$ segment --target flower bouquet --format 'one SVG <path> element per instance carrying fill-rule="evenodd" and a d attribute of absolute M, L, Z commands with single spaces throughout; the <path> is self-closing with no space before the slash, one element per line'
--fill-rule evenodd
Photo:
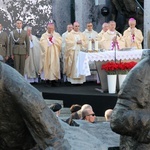
<path fill-rule="evenodd" d="M 118 69 L 117 73 L 118 73 L 119 84 L 119 88 L 121 88 L 121 86 L 124 81 L 126 77 L 128 72 L 138 63 L 133 61 L 132 61 L 130 62 L 122 62 L 118 63 Z"/>
<path fill-rule="evenodd" d="M 120 88 L 122 84 L 125 79 L 127 74 L 137 63 L 137 62 L 132 61 L 130 62 L 108 62 L 102 65 L 101 69 L 106 71 L 107 72 L 107 76 L 108 86 L 109 93 L 115 93 L 116 87 L 116 77 L 118 73 L 119 81 L 119 86 Z M 110 87 L 113 87 L 113 90 L 111 90 L 112 88 Z"/>
<path fill-rule="evenodd" d="M 117 74 L 118 66 L 119 65 L 115 62 L 108 62 L 104 64 L 103 64 L 101 68 L 101 69 L 106 71 L 108 75 L 112 75 Z"/>
<path fill-rule="evenodd" d="M 119 74 L 126 74 L 138 63 L 136 62 L 133 61 L 129 62 L 123 62 L 117 63 L 117 69 L 118 67 L 117 72 Z"/>
<path fill-rule="evenodd" d="M 117 72 L 118 66 L 116 62 L 108 62 L 104 64 L 103 64 L 101 68 L 101 69 L 106 71 L 107 72 L 107 76 L 108 90 L 109 93 L 116 93 L 116 86 L 117 76 Z"/>

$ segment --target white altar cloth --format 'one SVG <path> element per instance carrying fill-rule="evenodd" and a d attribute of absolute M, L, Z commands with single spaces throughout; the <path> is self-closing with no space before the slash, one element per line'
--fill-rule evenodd
<path fill-rule="evenodd" d="M 77 65 L 78 67 L 77 72 L 79 76 L 82 75 L 87 76 L 91 75 L 90 69 L 89 66 L 89 61 L 114 61 L 116 59 L 117 61 L 122 60 L 128 60 L 137 59 L 141 59 L 142 54 L 143 50 L 142 48 L 141 50 L 119 51 L 108 51 L 102 52 L 90 53 L 82 52 L 82 50 L 79 54 L 79 57 Z"/>

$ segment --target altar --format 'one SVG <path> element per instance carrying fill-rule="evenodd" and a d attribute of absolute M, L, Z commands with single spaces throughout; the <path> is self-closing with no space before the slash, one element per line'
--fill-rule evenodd
<path fill-rule="evenodd" d="M 95 62 L 100 61 L 113 61 L 117 60 L 115 61 L 126 60 L 132 60 L 141 59 L 142 53 L 144 49 L 140 49 L 142 50 L 135 50 L 119 51 L 111 51 L 97 52 L 93 53 L 95 52 L 90 53 L 84 52 L 81 51 L 79 54 L 77 66 L 77 72 L 79 76 L 82 75 L 87 76 L 91 75 L 89 64 L 90 61 L 97 61 Z"/>

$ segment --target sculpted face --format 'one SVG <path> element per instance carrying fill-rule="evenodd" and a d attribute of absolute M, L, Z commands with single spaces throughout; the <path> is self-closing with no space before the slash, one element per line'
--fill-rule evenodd
<path fill-rule="evenodd" d="M 19 19 L 16 23 L 16 27 L 19 29 L 21 29 L 23 24 L 22 23 L 21 19 L 20 21 Z"/>
<path fill-rule="evenodd" d="M 75 22 L 73 26 L 75 32 L 78 32 L 80 28 L 80 26 L 78 22 Z"/>

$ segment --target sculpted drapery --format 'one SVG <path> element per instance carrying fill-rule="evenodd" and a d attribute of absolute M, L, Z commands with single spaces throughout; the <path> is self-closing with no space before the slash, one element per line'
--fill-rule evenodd
<path fill-rule="evenodd" d="M 113 111 L 111 119 L 111 126 L 112 130 L 121 135 L 121 139 L 120 150 L 149 150 L 150 148 L 150 52 L 148 49 L 147 52 L 144 52 L 146 57 L 142 60 L 130 71 L 125 80 L 118 94 L 118 98 L 117 103 Z"/>

